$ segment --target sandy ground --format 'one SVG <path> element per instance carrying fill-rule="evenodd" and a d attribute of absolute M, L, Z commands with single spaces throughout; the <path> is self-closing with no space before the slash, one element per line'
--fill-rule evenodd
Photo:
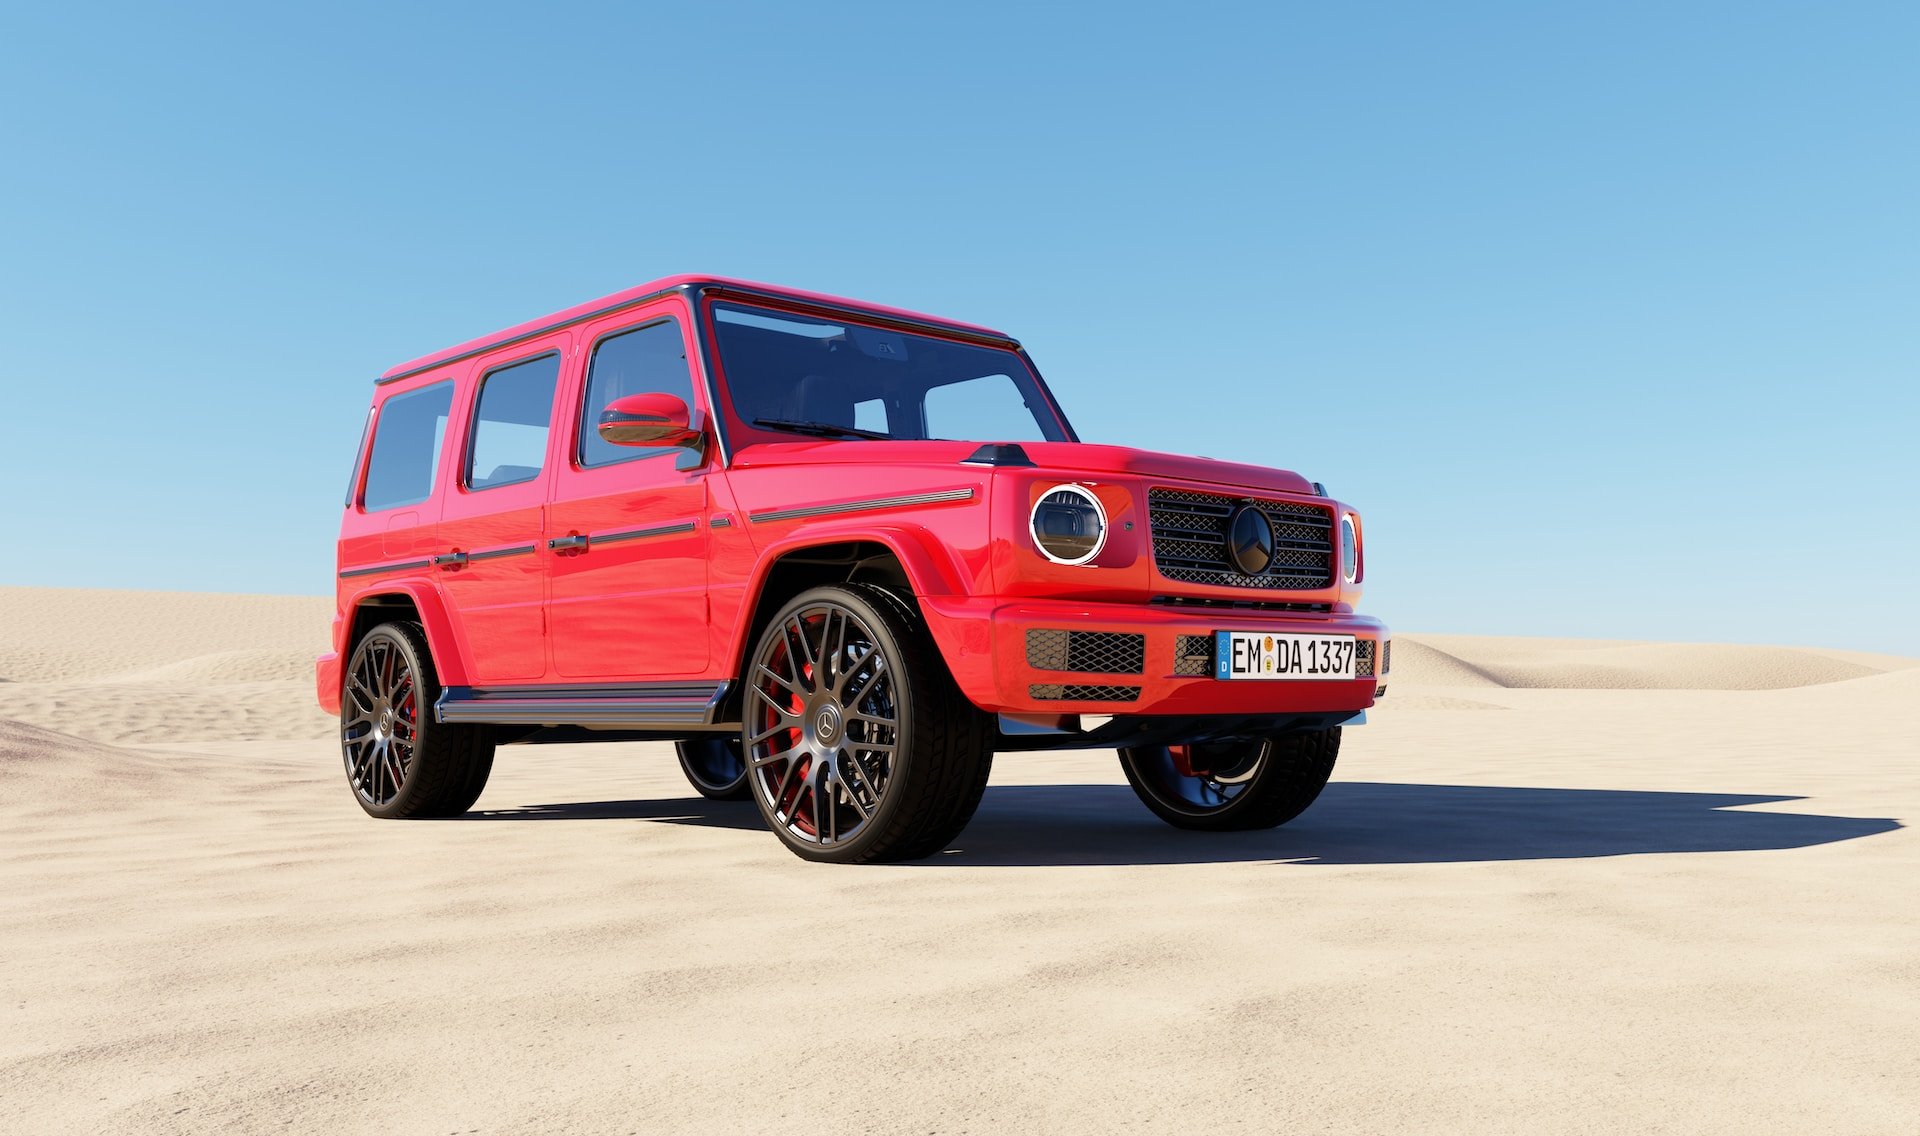
<path fill-rule="evenodd" d="M 1305 817 L 1269 834 L 1207 837 L 1165 829 L 1130 796 L 1110 753 L 1004 757 L 973 827 L 945 854 L 914 865 L 838 869 L 799 862 L 762 830 L 750 805 L 713 805 L 691 794 L 664 746 L 626 745 L 507 748 L 477 812 L 457 822 L 376 823 L 352 803 L 306 677 L 327 601 L 0 588 L 0 1132 L 664 1132 L 1914 1132 L 1920 1121 L 1920 663 L 1838 651 L 1400 636 L 1387 703 L 1348 737 L 1335 783 Z"/>

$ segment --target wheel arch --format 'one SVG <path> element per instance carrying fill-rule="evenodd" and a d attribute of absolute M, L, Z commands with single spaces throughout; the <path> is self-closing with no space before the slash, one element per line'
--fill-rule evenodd
<path fill-rule="evenodd" d="M 376 585 L 352 597 L 342 608 L 350 615 L 342 623 L 345 638 L 336 647 L 344 664 L 361 638 L 374 627 L 393 620 L 408 620 L 419 623 L 425 633 L 434 668 L 442 685 L 467 685 L 467 672 L 458 634 L 444 600 L 437 589 L 429 586 L 403 582 Z"/>
<path fill-rule="evenodd" d="M 737 622 L 727 658 L 728 673 L 738 677 L 745 669 L 747 654 L 779 608 L 794 596 L 815 586 L 860 582 L 883 586 L 908 597 L 954 594 L 967 590 L 945 550 L 914 530 L 896 527 L 860 527 L 795 536 L 768 547 L 761 556 L 741 607 L 744 617 Z"/>

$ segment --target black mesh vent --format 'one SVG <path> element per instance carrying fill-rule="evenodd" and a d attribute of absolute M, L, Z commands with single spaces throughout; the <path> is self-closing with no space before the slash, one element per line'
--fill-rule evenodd
<path fill-rule="evenodd" d="M 1211 676 L 1214 672 L 1215 664 L 1213 635 L 1179 635 L 1176 639 L 1173 674 L 1180 676 Z"/>
<path fill-rule="evenodd" d="M 1030 666 L 1043 670 L 1106 674 L 1139 674 L 1144 670 L 1145 638 L 1141 634 L 1034 629 L 1027 633 L 1027 660 Z"/>
<path fill-rule="evenodd" d="M 1368 639 L 1360 639 L 1356 641 L 1355 675 L 1360 678 L 1372 677 L 1375 673 L 1374 665 L 1375 663 L 1376 641 Z"/>
<path fill-rule="evenodd" d="M 1149 602 L 1159 606 L 1190 607 L 1249 611 L 1276 611 L 1322 613 L 1331 612 L 1333 604 L 1327 603 L 1308 603 L 1243 599 L 1235 598 L 1156 596 Z"/>
<path fill-rule="evenodd" d="M 1382 660 L 1380 669 L 1380 673 L 1383 677 L 1390 672 L 1391 650 L 1391 640 L 1388 640 L 1383 643 L 1382 650 Z"/>
<path fill-rule="evenodd" d="M 1038 700 L 1055 701 L 1130 702 L 1137 700 L 1142 688 L 1131 686 L 1074 685 L 1052 684 L 1032 684 L 1030 688 L 1030 696 Z"/>
<path fill-rule="evenodd" d="M 1159 488 L 1149 489 L 1149 511 L 1156 565 L 1163 576 L 1182 582 L 1246 588 L 1299 590 L 1323 588 L 1332 584 L 1336 554 L 1332 513 L 1324 506 Z M 1271 563 L 1260 574 L 1252 576 L 1240 572 L 1228 558 L 1227 529 L 1232 514 L 1245 503 L 1263 511 L 1272 527 L 1276 545 Z"/>

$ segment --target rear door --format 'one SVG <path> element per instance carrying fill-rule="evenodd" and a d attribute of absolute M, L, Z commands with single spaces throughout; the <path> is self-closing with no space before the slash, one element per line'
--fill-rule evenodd
<path fill-rule="evenodd" d="M 563 403 L 570 440 L 566 461 L 556 468 L 542 551 L 548 574 L 548 631 L 556 677 L 564 681 L 645 681 L 701 674 L 708 667 L 707 466 L 695 450 L 616 446 L 599 439 L 595 429 L 600 413 L 611 400 L 637 393 L 665 392 L 687 401 L 697 422 L 706 416 L 694 393 L 689 358 L 692 345 L 682 307 L 670 300 L 599 321 L 582 329 L 585 363 Z"/>
<path fill-rule="evenodd" d="M 439 577 L 465 644 L 474 685 L 521 684 L 545 678 L 549 668 L 544 634 L 543 520 L 551 470 L 550 437 L 561 372 L 571 337 L 562 332 L 481 362 L 470 382 L 461 384 L 465 406 L 462 458 L 444 500 L 437 534 Z"/>

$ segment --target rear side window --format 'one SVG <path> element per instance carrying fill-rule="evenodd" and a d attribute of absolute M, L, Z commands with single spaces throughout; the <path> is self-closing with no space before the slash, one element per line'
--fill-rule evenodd
<path fill-rule="evenodd" d="M 366 511 L 377 511 L 425 501 L 432 495 L 434 478 L 444 441 L 453 394 L 453 382 L 447 381 L 388 398 L 379 410 L 362 501 Z"/>
<path fill-rule="evenodd" d="M 560 367 L 559 354 L 550 354 L 489 372 L 482 379 L 464 477 L 468 488 L 478 490 L 524 482 L 537 478 L 544 464 L 552 405 Z"/>
<path fill-rule="evenodd" d="M 692 383 L 679 324 L 671 319 L 601 339 L 593 351 L 581 414 L 579 458 L 581 466 L 594 467 L 681 451 L 644 449 L 610 444 L 598 436 L 597 426 L 601 412 L 615 399 L 641 393 L 671 393 L 693 406 Z"/>

